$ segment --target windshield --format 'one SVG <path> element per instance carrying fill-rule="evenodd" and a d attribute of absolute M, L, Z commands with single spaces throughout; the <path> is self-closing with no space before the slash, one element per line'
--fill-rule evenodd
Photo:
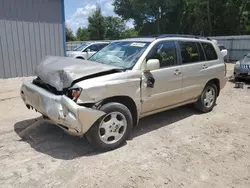
<path fill-rule="evenodd" d="M 90 43 L 83 43 L 74 49 L 72 50 L 75 51 L 81 51 L 87 47 Z"/>
<path fill-rule="evenodd" d="M 125 41 L 124 41 L 120 41 L 116 42 L 113 42 L 92 56 L 89 60 L 104 64 L 116 66 L 121 67 L 125 69 L 131 69 L 135 64 L 141 56 L 142 54 L 146 49 L 150 43 L 148 42 Z"/>
<path fill-rule="evenodd" d="M 250 53 L 245 57 L 250 58 Z"/>

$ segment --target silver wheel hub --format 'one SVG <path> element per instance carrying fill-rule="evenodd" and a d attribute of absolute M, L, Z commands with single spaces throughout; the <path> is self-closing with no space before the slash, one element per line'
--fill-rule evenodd
<path fill-rule="evenodd" d="M 126 131 L 127 127 L 127 121 L 125 117 L 122 113 L 118 112 L 114 112 L 107 114 L 102 120 L 99 126 L 99 136 L 102 141 L 107 144 L 113 144 L 119 141 L 124 135 Z"/>
<path fill-rule="evenodd" d="M 216 93 L 214 88 L 210 87 L 209 86 L 206 90 L 204 99 L 204 103 L 207 108 L 210 108 L 214 103 L 216 97 Z"/>

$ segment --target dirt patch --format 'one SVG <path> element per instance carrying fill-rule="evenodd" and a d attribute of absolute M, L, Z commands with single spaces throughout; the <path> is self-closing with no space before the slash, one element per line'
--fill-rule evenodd
<path fill-rule="evenodd" d="M 250 89 L 235 89 L 233 82 L 228 82 L 217 101 L 217 105 L 211 113 L 205 114 L 198 113 L 189 105 L 142 119 L 138 127 L 133 130 L 132 138 L 128 141 L 126 145 L 114 151 L 103 153 L 96 153 L 84 138 L 73 137 L 66 134 L 58 127 L 47 124 L 37 125 L 28 132 L 23 139 L 19 136 L 23 130 L 37 122 L 39 114 L 27 109 L 19 96 L 19 89 L 23 79 L 12 79 L 8 80 L 0 80 L 0 123 L 0 187 L 38 187 L 101 187 L 105 188 L 116 187 L 222 187 L 250 187 L 250 100 Z M 228 71 L 232 71 L 232 66 Z"/>

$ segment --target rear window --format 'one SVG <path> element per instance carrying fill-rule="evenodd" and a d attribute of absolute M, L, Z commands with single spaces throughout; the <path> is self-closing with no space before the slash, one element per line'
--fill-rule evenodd
<path fill-rule="evenodd" d="M 207 60 L 214 60 L 218 59 L 218 57 L 216 52 L 212 44 L 210 43 L 201 43 L 205 53 Z"/>
<path fill-rule="evenodd" d="M 181 41 L 180 43 L 179 41 L 180 51 L 181 49 L 182 63 L 184 64 L 193 63 L 203 61 L 205 60 L 204 53 L 199 43 L 195 42 L 187 42 Z"/>

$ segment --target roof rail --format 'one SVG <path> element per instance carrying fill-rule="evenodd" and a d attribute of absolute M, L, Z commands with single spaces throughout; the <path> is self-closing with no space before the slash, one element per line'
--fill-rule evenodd
<path fill-rule="evenodd" d="M 202 39 L 208 40 L 212 41 L 212 39 L 208 37 L 202 36 L 193 35 L 177 34 L 163 34 L 157 35 L 158 34 L 154 35 L 142 36 L 129 37 L 130 39 L 137 38 L 153 38 L 157 39 L 171 37 L 178 37 L 187 38 Z"/>
<path fill-rule="evenodd" d="M 188 38 L 203 39 L 211 40 L 212 39 L 202 36 L 191 35 L 177 34 L 160 34 L 162 35 L 158 35 L 157 38 L 173 37 L 177 37 Z"/>

